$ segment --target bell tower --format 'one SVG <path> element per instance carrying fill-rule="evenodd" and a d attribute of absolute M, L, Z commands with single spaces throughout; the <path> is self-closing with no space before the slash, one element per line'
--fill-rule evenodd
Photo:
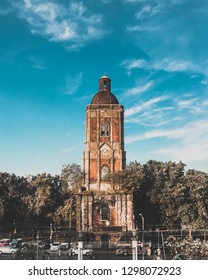
<path fill-rule="evenodd" d="M 119 104 L 117 98 L 111 92 L 111 81 L 106 75 L 99 79 L 99 90 L 93 98 L 91 104 L 86 107 L 86 134 L 85 149 L 83 155 L 83 167 L 85 175 L 85 186 L 87 190 L 106 191 L 111 189 L 112 187 L 105 179 L 107 174 L 123 170 L 126 161 L 124 147 L 124 111 L 123 106 Z"/>
<path fill-rule="evenodd" d="M 85 145 L 83 155 L 83 170 L 85 175 L 84 186 L 81 192 L 76 195 L 76 201 L 77 209 L 76 213 L 77 227 L 77 231 L 82 232 L 92 233 L 96 240 L 110 240 L 113 242 L 117 240 L 119 235 L 122 231 L 132 231 L 133 227 L 133 194 L 131 191 L 123 190 L 118 185 L 114 186 L 113 183 L 107 180 L 107 175 L 113 173 L 124 170 L 126 162 L 126 154 L 124 148 L 124 107 L 118 101 L 116 97 L 111 91 L 111 80 L 105 75 L 99 79 L 99 90 L 92 99 L 91 104 L 86 107 Z"/>

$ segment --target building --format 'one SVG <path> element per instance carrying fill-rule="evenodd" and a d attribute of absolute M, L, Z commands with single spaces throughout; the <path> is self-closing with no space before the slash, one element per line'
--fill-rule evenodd
<path fill-rule="evenodd" d="M 115 185 L 106 179 L 107 174 L 123 170 L 126 162 L 126 154 L 124 148 L 124 109 L 115 96 L 111 91 L 111 81 L 107 76 L 103 76 L 99 81 L 99 90 L 92 99 L 91 104 L 86 107 L 85 147 L 83 154 L 83 169 L 85 177 L 84 187 L 81 192 L 76 195 L 76 209 L 77 231 L 84 233 L 91 233 L 95 240 L 114 243 L 117 241 L 122 232 L 133 231 L 133 193 L 122 190 L 119 185 Z"/>

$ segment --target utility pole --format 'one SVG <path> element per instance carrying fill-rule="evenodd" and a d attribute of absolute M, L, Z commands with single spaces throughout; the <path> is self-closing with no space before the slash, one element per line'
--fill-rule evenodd
<path fill-rule="evenodd" d="M 50 243 L 52 243 L 53 239 L 53 226 L 51 222 L 50 224 Z"/>
<path fill-rule="evenodd" d="M 37 261 L 39 258 L 39 246 L 38 248 L 39 244 L 39 231 L 37 231 Z"/>
<path fill-rule="evenodd" d="M 142 251 L 142 258 L 144 261 L 144 252 L 145 248 L 144 239 L 144 229 L 145 229 L 144 225 L 145 221 L 144 220 L 144 216 L 140 213 L 139 212 L 139 216 L 141 216 L 142 222 L 142 245 L 143 243 Z"/>
<path fill-rule="evenodd" d="M 83 260 L 83 241 L 78 241 L 78 260 Z"/>

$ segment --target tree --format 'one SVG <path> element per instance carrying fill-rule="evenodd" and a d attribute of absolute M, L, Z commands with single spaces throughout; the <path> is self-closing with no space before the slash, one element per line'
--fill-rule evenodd
<path fill-rule="evenodd" d="M 31 184 L 34 189 L 34 193 L 28 198 L 28 202 L 30 206 L 30 211 L 33 218 L 33 222 L 37 225 L 42 225 L 51 223 L 53 221 L 54 213 L 58 207 L 64 204 L 65 195 L 61 189 L 61 181 L 59 176 L 52 176 L 51 174 L 47 174 L 43 173 L 36 176 L 32 177 Z"/>
<path fill-rule="evenodd" d="M 208 218 L 208 175 L 204 172 L 193 170 L 188 170 L 185 175 L 184 180 L 184 189 L 183 193 L 184 197 L 183 202 L 179 205 L 177 214 L 180 219 L 182 225 L 190 225 L 196 229 L 204 228 L 207 226 Z"/>
<path fill-rule="evenodd" d="M 185 164 L 181 162 L 177 163 L 169 161 L 164 163 L 157 161 L 149 161 L 144 165 L 145 179 L 145 191 L 149 200 L 149 207 L 146 214 L 149 217 L 153 216 L 152 223 L 157 223 L 162 224 L 166 226 L 175 226 L 180 223 L 179 218 L 177 214 L 178 208 L 184 201 L 184 188 L 185 190 L 184 181 L 184 170 Z"/>
<path fill-rule="evenodd" d="M 37 254 L 36 250 L 37 250 L 33 244 L 25 243 L 24 243 L 17 253 L 16 255 L 16 259 L 21 260 L 35 260 Z"/>
<path fill-rule="evenodd" d="M 26 223 L 28 216 L 27 206 L 25 203 L 24 198 L 28 195 L 29 185 L 25 178 L 23 177 L 16 176 L 15 174 L 4 173 L 0 173 L 0 191 L 1 195 L 0 202 L 0 218 L 4 224 L 10 227 L 14 227 L 14 223 L 16 224 L 21 223 L 22 225 Z"/>
<path fill-rule="evenodd" d="M 207 260 L 208 258 L 208 242 L 197 239 L 194 240 L 189 238 L 186 238 L 182 240 L 178 238 L 171 236 L 169 237 L 168 237 L 165 243 L 173 258 L 178 259 L 197 260 Z"/>
<path fill-rule="evenodd" d="M 84 174 L 81 169 L 80 165 L 73 163 L 74 164 L 69 164 L 63 165 L 61 172 L 61 176 L 63 192 L 64 191 L 68 192 L 67 191 L 71 190 L 74 192 L 78 192 L 78 191 L 83 185 L 84 178 Z"/>
<path fill-rule="evenodd" d="M 114 187 L 114 188 L 125 191 L 133 191 L 137 190 L 138 191 L 143 183 L 144 179 L 144 174 L 142 165 L 136 161 L 132 162 L 131 162 L 127 165 L 126 166 L 124 170 L 113 173 L 108 175 L 107 180 L 111 181 Z"/>
<path fill-rule="evenodd" d="M 140 212 L 144 216 L 146 225 L 160 225 L 180 228 L 183 226 L 189 226 L 195 229 L 200 229 L 205 228 L 208 222 L 208 174 L 200 171 L 192 170 L 184 171 L 185 164 L 181 162 L 177 163 L 171 161 L 167 162 L 149 160 L 146 164 L 142 165 L 136 161 L 129 163 L 124 170 L 110 174 L 107 179 L 111 182 L 115 190 L 126 192 L 130 191 L 133 192 L 134 204 L 134 215 L 136 223 L 141 223 Z M 79 165 L 73 163 L 64 165 L 61 172 L 61 176 L 48 174 L 40 174 L 26 178 L 7 173 L 0 173 L 0 220 L 2 224 L 13 229 L 20 224 L 23 228 L 25 225 L 35 227 L 46 225 L 53 222 L 57 224 L 68 225 L 71 229 L 73 224 L 75 224 L 76 210 L 75 194 L 83 187 L 84 175 Z"/>
<path fill-rule="evenodd" d="M 73 195 L 71 194 L 70 198 L 69 198 L 65 200 L 64 205 L 60 206 L 57 208 L 55 214 L 54 212 L 54 217 L 53 219 L 56 224 L 63 225 L 68 225 L 70 230 L 72 230 L 72 225 L 76 224 L 75 223 L 76 214 L 75 199 Z"/>
<path fill-rule="evenodd" d="M 133 201 L 134 209 L 133 207 L 135 223 L 138 225 L 140 221 L 139 213 L 143 212 L 146 205 L 146 193 L 143 191 L 145 187 L 145 175 L 144 170 L 142 165 L 136 161 L 132 162 L 131 162 L 127 165 L 126 166 L 124 170 L 110 174 L 107 179 L 112 182 L 114 189 L 121 191 L 127 192 L 131 191 L 133 194 Z"/>

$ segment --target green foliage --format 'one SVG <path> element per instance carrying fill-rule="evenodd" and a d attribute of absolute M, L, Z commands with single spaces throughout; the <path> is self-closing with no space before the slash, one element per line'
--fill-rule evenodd
<path fill-rule="evenodd" d="M 185 204 L 182 205 L 182 210 L 180 206 L 179 210 L 179 214 L 181 217 L 183 225 L 184 224 L 190 224 L 195 228 L 204 228 L 207 226 L 208 218 L 208 176 L 206 173 L 194 170 L 188 170 L 186 173 L 185 179 L 186 197 Z"/>
<path fill-rule="evenodd" d="M 27 243 L 28 244 L 24 243 L 26 244 L 23 244 L 19 251 L 18 251 L 16 255 L 16 259 L 25 260 L 34 260 L 36 257 L 36 249 L 34 245 L 32 244 Z"/>
<path fill-rule="evenodd" d="M 118 191 L 132 191 L 134 195 L 134 215 L 136 224 L 141 226 L 141 218 L 139 212 L 145 217 L 145 225 L 160 225 L 180 228 L 185 225 L 191 226 L 195 229 L 206 228 L 208 221 L 208 174 L 200 171 L 192 170 L 185 171 L 185 164 L 181 162 L 177 163 L 173 162 L 161 162 L 152 160 L 143 165 L 137 162 L 130 162 L 123 171 L 117 172 L 109 175 L 108 179 L 112 182 L 114 189 Z M 84 175 L 79 165 L 75 164 L 69 164 L 62 167 L 61 176 L 48 174 L 40 174 L 26 178 L 7 173 L 0 173 L 0 222 L 4 225 L 14 228 L 14 224 L 28 227 L 33 226 L 34 228 L 43 225 L 53 223 L 60 225 L 66 225 L 70 227 L 75 224 L 76 208 L 74 196 L 80 189 L 83 185 L 83 181 Z"/>
<path fill-rule="evenodd" d="M 28 194 L 29 184 L 25 178 L 24 177 L 20 177 L 13 174 L 5 173 L 0 173 L 0 191 L 1 195 L 0 200 L 0 218 L 2 222 L 8 225 L 11 225 L 15 223 L 15 221 L 20 220 L 24 223 L 27 221 L 28 215 L 27 210 L 27 206 L 24 201 L 24 199 Z"/>
<path fill-rule="evenodd" d="M 53 221 L 54 215 L 55 210 L 60 206 L 64 204 L 64 202 L 66 195 L 62 193 L 61 186 L 61 181 L 59 176 L 53 176 L 49 174 L 38 174 L 37 176 L 33 176 L 31 180 L 31 184 L 34 190 L 34 194 L 30 198 L 30 212 L 33 219 L 33 223 L 39 225 L 44 224 L 48 224 Z"/>
<path fill-rule="evenodd" d="M 61 172 L 61 175 L 62 183 L 66 192 L 70 190 L 74 192 L 78 192 L 78 191 L 83 185 L 84 178 L 84 174 L 81 169 L 80 165 L 75 164 L 73 163 L 74 164 L 69 164 L 63 165 Z"/>
<path fill-rule="evenodd" d="M 130 191 L 138 190 L 140 189 L 142 184 L 143 184 L 144 178 L 144 173 L 142 165 L 136 161 L 134 162 L 130 162 L 123 171 L 116 172 L 108 176 L 108 180 L 110 180 L 113 184 L 116 189 L 125 190 L 127 191 L 132 190 Z"/>
<path fill-rule="evenodd" d="M 167 226 L 171 226 L 179 224 L 180 222 L 177 215 L 178 207 L 183 203 L 184 197 L 184 169 L 185 165 L 181 162 L 177 163 L 173 162 L 166 162 L 166 163 L 155 161 L 149 161 L 144 167 L 146 177 L 145 190 L 150 203 L 156 207 L 157 211 L 160 215 L 160 219 L 159 223 Z"/>
<path fill-rule="evenodd" d="M 59 225 L 63 225 L 71 223 L 71 221 L 75 216 L 76 215 L 75 212 L 74 202 L 72 197 L 71 197 L 66 200 L 65 199 L 64 205 L 59 206 L 54 214 L 54 222 Z"/>
<path fill-rule="evenodd" d="M 5 226 L 10 227 L 12 231 L 14 228 L 14 224 L 17 226 L 38 227 L 42 225 L 53 223 L 64 225 L 69 225 L 69 220 L 71 224 L 75 216 L 74 200 L 71 204 L 72 198 L 72 194 L 71 187 L 75 193 L 82 185 L 83 175 L 80 166 L 73 164 L 71 165 L 66 165 L 63 167 L 61 177 L 57 175 L 53 176 L 50 174 L 39 174 L 35 176 L 28 176 L 27 178 L 19 177 L 14 174 L 4 173 L 0 173 L 0 222 Z"/>
<path fill-rule="evenodd" d="M 28 227 L 41 225 L 52 222 L 54 218 L 54 213 L 59 206 L 63 205 L 65 200 L 69 196 L 62 192 L 61 185 L 61 181 L 59 176 L 52 176 L 49 174 L 39 174 L 36 176 L 30 176 L 27 180 L 23 177 L 19 177 L 13 174 L 4 173 L 0 173 L 0 189 L 1 193 L 0 202 L 0 218 L 3 225 L 12 228 L 14 227 L 14 223 L 18 227 L 19 225 Z"/>
<path fill-rule="evenodd" d="M 206 241 L 201 241 L 200 239 L 196 239 L 194 240 L 190 238 L 186 238 L 182 240 L 178 238 L 171 236 L 170 235 L 165 243 L 168 249 L 171 253 L 174 258 L 177 259 L 197 260 L 207 260 L 208 258 L 208 242 Z"/>
<path fill-rule="evenodd" d="M 175 227 L 180 228 L 184 225 L 190 225 L 196 229 L 206 227 L 208 220 L 208 175 L 202 172 L 193 170 L 189 170 L 185 173 L 185 164 L 180 161 L 179 163 L 171 162 L 163 162 L 150 160 L 143 166 L 136 162 L 131 162 L 123 171 L 112 174 L 110 178 L 114 185 L 118 185 L 123 190 L 132 190 L 134 193 L 134 216 L 137 224 L 141 223 L 139 213 L 142 213 L 145 218 L 146 224 L 153 225 L 161 225 L 169 227 Z"/>

